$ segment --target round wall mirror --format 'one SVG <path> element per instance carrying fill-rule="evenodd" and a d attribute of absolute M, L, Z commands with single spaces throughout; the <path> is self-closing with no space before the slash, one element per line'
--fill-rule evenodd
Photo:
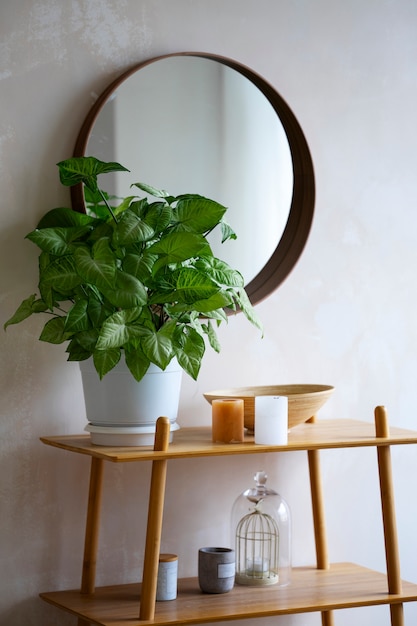
<path fill-rule="evenodd" d="M 214 199 L 229 208 L 225 217 L 237 234 L 237 240 L 222 244 L 214 238 L 211 242 L 214 253 L 240 271 L 245 279 L 247 292 L 254 305 L 278 287 L 294 267 L 306 243 L 313 217 L 315 192 L 313 165 L 305 137 L 292 111 L 274 88 L 255 72 L 231 59 L 210 54 L 189 52 L 166 55 L 141 63 L 124 73 L 103 92 L 90 111 L 81 129 L 75 145 L 74 156 L 94 156 L 104 161 L 117 161 L 129 169 L 132 174 L 118 173 L 106 178 L 111 186 L 105 190 L 117 196 L 131 195 L 130 184 L 139 181 L 164 189 L 172 195 L 195 193 Z M 73 209 L 86 212 L 82 186 L 72 188 Z"/>

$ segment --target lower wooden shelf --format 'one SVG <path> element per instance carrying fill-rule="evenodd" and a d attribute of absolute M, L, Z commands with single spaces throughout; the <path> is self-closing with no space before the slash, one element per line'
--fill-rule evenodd
<path fill-rule="evenodd" d="M 201 593 L 196 578 L 180 579 L 178 585 L 178 596 L 176 600 L 157 603 L 154 621 L 139 621 L 140 584 L 134 584 L 100 587 L 92 595 L 83 595 L 77 590 L 40 593 L 42 599 L 87 621 L 102 626 L 144 626 L 148 624 L 173 625 L 198 624 L 228 620 L 254 618 L 366 606 L 417 601 L 417 584 L 403 582 L 401 594 L 388 594 L 386 575 L 349 563 L 331 564 L 329 570 L 318 570 L 312 567 L 293 568 L 291 585 L 281 588 L 276 586 L 258 587 L 235 586 L 230 593 L 215 595 Z"/>

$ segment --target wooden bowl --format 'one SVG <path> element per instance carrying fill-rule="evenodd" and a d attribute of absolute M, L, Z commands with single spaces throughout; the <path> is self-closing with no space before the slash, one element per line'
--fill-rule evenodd
<path fill-rule="evenodd" d="M 249 432 L 253 432 L 254 428 L 255 404 L 255 396 L 278 395 L 288 396 L 288 414 L 289 430 L 297 425 L 306 421 L 317 414 L 318 410 L 322 407 L 334 391 L 334 387 L 326 385 L 306 384 L 292 384 L 286 385 L 256 386 L 216 390 L 202 394 L 211 405 L 212 399 L 219 399 L 242 398 L 244 401 L 244 424 Z"/>

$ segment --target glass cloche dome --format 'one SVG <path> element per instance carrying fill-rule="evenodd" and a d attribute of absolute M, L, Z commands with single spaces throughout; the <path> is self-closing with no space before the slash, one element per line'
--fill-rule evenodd
<path fill-rule="evenodd" d="M 289 584 L 291 571 L 291 517 L 288 505 L 284 499 L 276 492 L 266 487 L 267 475 L 264 471 L 259 471 L 254 475 L 255 487 L 246 490 L 235 500 L 232 510 L 232 537 L 235 543 L 236 557 L 236 584 L 256 586 L 276 584 L 282 586 Z"/>

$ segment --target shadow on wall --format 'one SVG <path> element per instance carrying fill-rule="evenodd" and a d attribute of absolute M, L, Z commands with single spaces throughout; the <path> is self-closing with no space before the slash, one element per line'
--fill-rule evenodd
<path fill-rule="evenodd" d="M 10 260 L 13 259 L 13 271 L 2 271 L 1 276 L 0 291 L 3 303 L 1 317 L 1 330 L 4 323 L 14 311 L 15 304 L 19 304 L 22 299 L 20 293 L 26 293 L 27 288 L 26 285 L 31 283 L 32 287 L 36 284 L 38 269 L 37 250 L 35 246 L 24 238 L 29 232 L 36 227 L 35 219 L 33 226 L 19 222 L 12 227 L 0 230 L 0 267 L 5 268 L 10 267 Z M 18 291 L 18 296 L 14 296 Z M 11 302 L 8 301 L 10 295 Z"/>
<path fill-rule="evenodd" d="M 13 609 L 4 612 L 0 612 L 0 624 L 10 626 L 20 626 L 24 624 L 27 626 L 62 626 L 74 626 L 76 623 L 76 618 L 69 614 L 63 612 L 52 606 L 47 604 L 38 597 L 34 596 L 13 606 Z"/>

